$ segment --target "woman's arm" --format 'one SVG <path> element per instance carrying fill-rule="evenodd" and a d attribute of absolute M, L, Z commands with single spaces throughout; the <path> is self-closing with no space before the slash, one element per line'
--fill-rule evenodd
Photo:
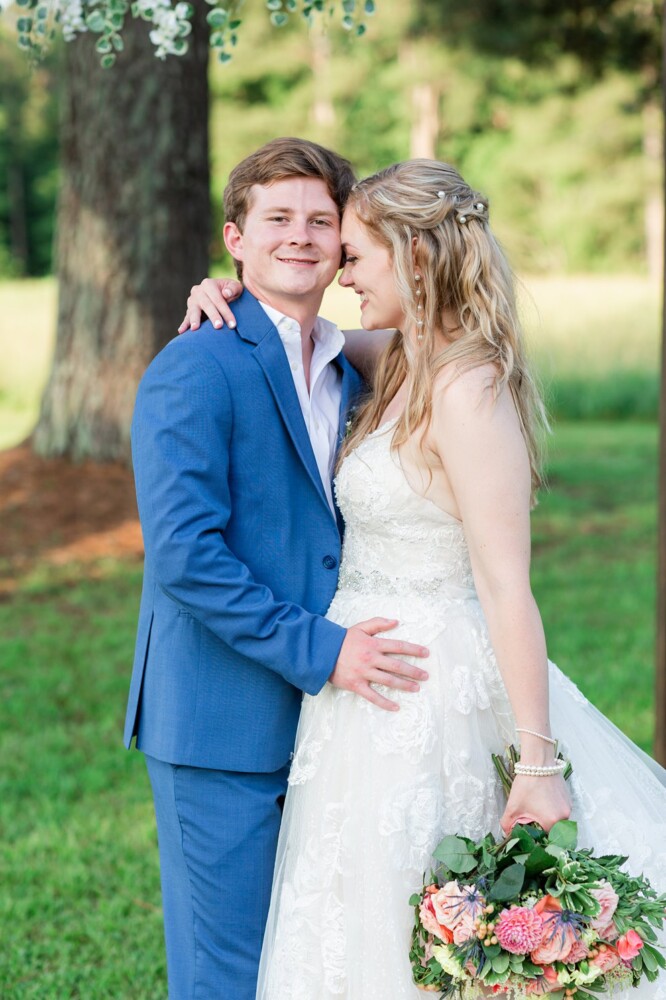
<path fill-rule="evenodd" d="M 181 334 L 188 329 L 197 330 L 200 326 L 204 314 L 217 329 L 225 324 L 233 329 L 237 325 L 229 303 L 240 296 L 244 287 L 236 279 L 220 279 L 206 278 L 198 285 L 193 286 L 187 301 L 187 313 L 177 330 Z M 367 381 L 371 379 L 380 356 L 392 337 L 394 331 L 384 330 L 368 332 L 361 329 L 344 331 L 345 341 L 344 353 L 347 359 Z"/>
<path fill-rule="evenodd" d="M 509 390 L 504 390 L 495 401 L 492 390 L 493 368 L 487 365 L 460 374 L 436 387 L 431 436 L 456 500 L 464 526 L 477 591 L 488 625 L 491 640 L 510 701 L 517 726 L 550 737 L 548 678 L 546 644 L 540 615 L 530 587 L 530 472 L 528 456 L 515 407 Z M 534 820 L 547 830 L 557 821 L 568 816 L 571 802 L 562 776 L 543 777 L 517 776 L 501 823 L 506 830 L 521 820 Z M 546 767 L 554 762 L 553 746 L 540 738 L 522 733 L 521 738 L 521 761 Z"/>

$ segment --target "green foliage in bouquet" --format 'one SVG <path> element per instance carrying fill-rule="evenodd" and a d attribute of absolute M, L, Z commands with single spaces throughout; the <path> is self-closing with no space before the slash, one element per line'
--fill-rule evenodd
<path fill-rule="evenodd" d="M 604 992 L 613 984 L 636 984 L 643 977 L 652 982 L 666 962 L 655 942 L 665 919 L 666 895 L 659 895 L 644 876 L 632 876 L 621 869 L 627 858 L 614 855 L 594 856 L 591 850 L 577 848 L 577 823 L 567 820 L 555 824 L 548 834 L 536 825 L 516 826 L 508 837 L 498 842 L 490 832 L 478 842 L 459 836 L 445 836 L 433 854 L 439 864 L 421 891 L 410 898 L 416 916 L 410 953 L 415 985 L 426 991 L 441 992 L 442 998 L 479 989 L 519 996 L 546 993 L 555 1000 Z"/>

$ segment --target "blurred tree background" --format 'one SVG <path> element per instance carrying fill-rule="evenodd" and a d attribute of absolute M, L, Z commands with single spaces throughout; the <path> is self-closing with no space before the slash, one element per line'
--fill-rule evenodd
<path fill-rule="evenodd" d="M 213 195 L 216 214 L 211 252 L 214 264 L 225 265 L 221 236 L 221 193 L 232 165 L 275 134 L 300 134 L 333 146 L 351 159 L 361 175 L 411 155 L 434 155 L 451 161 L 493 200 L 493 218 L 519 272 L 660 272 L 660 129 L 657 88 L 660 4 L 591 3 L 575 6 L 583 27 L 567 31 L 566 3 L 470 3 L 382 0 L 378 14 L 369 21 L 365 39 L 352 38 L 334 23 L 326 32 L 318 22 L 308 35 L 296 21 L 277 32 L 269 23 L 262 3 L 247 4 L 235 58 L 228 64 L 210 63 L 210 113 Z M 61 52 L 57 49 L 33 75 L 17 49 L 11 25 L 0 25 L 0 276 L 43 275 L 52 268 L 52 232 L 58 177 L 58 103 Z M 625 7 L 640 11 L 640 23 L 628 32 Z"/>

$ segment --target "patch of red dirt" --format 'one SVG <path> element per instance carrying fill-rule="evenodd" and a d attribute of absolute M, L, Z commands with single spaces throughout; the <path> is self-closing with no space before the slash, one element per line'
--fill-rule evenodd
<path fill-rule="evenodd" d="M 132 472 L 122 463 L 72 462 L 63 458 L 46 459 L 35 456 L 27 443 L 0 453 L 0 592 L 11 592 L 18 581 L 37 565 L 47 563 L 63 567 L 70 563 L 91 564 L 105 558 L 140 559 L 144 553 L 136 506 Z"/>

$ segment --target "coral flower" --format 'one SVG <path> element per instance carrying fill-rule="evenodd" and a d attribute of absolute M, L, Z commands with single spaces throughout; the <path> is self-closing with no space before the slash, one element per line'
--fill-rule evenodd
<path fill-rule="evenodd" d="M 644 946 L 644 941 L 635 930 L 630 929 L 627 933 L 621 936 L 617 941 L 615 946 L 620 957 L 624 961 L 628 962 L 637 956 L 639 952 Z"/>
<path fill-rule="evenodd" d="M 584 924 L 578 915 L 563 909 L 559 901 L 550 895 L 546 895 L 538 901 L 534 908 L 536 912 L 540 914 L 543 924 L 541 941 L 531 953 L 531 960 L 537 964 L 551 964 L 556 961 L 565 961 L 568 954 L 580 940 L 579 932 Z"/>
<path fill-rule="evenodd" d="M 495 926 L 495 933 L 502 948 L 507 951 L 514 954 L 527 954 L 537 947 L 542 940 L 543 928 L 543 921 L 541 915 L 532 908 L 522 907 L 503 910 Z"/>
<path fill-rule="evenodd" d="M 419 912 L 421 922 L 426 932 L 432 935 L 447 944 L 453 942 L 453 933 L 449 928 L 441 924 L 437 919 L 433 904 L 433 897 L 432 888 L 437 889 L 437 886 L 428 888 L 425 896 L 420 905 Z"/>

